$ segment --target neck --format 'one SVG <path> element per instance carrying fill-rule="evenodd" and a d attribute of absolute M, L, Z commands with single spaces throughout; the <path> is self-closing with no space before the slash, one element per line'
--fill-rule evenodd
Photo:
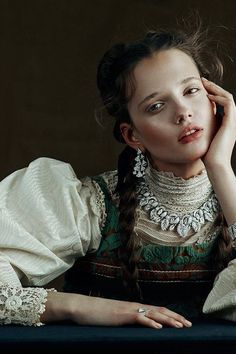
<path fill-rule="evenodd" d="M 153 164 L 153 168 L 160 171 L 167 172 L 172 172 L 176 177 L 180 177 L 184 179 L 188 179 L 195 176 L 199 175 L 205 168 L 203 162 L 199 160 L 192 163 L 184 164 L 166 164 L 159 161 L 158 162 L 158 163 Z"/>

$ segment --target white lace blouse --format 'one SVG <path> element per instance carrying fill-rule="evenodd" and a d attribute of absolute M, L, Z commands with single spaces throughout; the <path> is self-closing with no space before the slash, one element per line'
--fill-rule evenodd
<path fill-rule="evenodd" d="M 69 164 L 57 160 L 46 158 L 38 158 L 27 167 L 13 173 L 0 182 L 0 324 L 41 325 L 40 316 L 44 311 L 48 291 L 42 287 L 62 274 L 72 266 L 76 259 L 98 249 L 101 238 L 101 230 L 106 218 L 104 196 L 98 184 L 89 178 L 79 180 Z M 175 177 L 162 173 L 158 175 L 152 171 L 149 178 L 159 179 L 160 188 L 156 191 L 163 205 L 172 212 L 191 212 L 200 207 L 197 202 L 201 203 L 208 199 L 211 188 L 208 184 L 206 173 L 187 181 L 178 179 L 174 181 Z M 170 224 L 168 231 L 166 225 L 168 213 L 165 212 L 165 227 L 151 220 L 146 212 L 139 207 L 137 211 L 138 217 L 135 226 L 134 231 L 141 241 L 169 245 L 187 245 L 197 242 L 208 242 L 210 238 L 217 238 L 218 231 L 214 229 L 212 221 L 203 220 L 201 229 L 194 233 L 188 224 L 190 232 L 187 236 L 181 237 Z M 108 172 L 103 175 L 111 194 L 116 184 L 116 172 Z M 168 202 L 166 194 L 170 195 L 170 190 L 173 198 L 178 198 Z M 179 193 L 183 188 L 187 188 L 182 198 Z M 155 183 L 149 180 L 149 185 L 154 185 L 153 192 L 155 193 Z M 231 231 L 236 231 L 236 223 Z M 176 184 L 178 189 L 172 189 Z M 214 218 L 214 213 L 208 219 Z M 159 214 L 159 207 L 155 211 Z M 196 195 L 199 190 L 201 195 Z M 212 204 L 208 207 L 212 210 Z"/>

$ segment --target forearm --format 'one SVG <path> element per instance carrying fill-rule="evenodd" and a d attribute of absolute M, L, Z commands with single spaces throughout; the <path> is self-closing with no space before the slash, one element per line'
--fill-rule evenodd
<path fill-rule="evenodd" d="M 139 304 L 114 300 L 88 296 L 79 294 L 58 292 L 50 292 L 48 294 L 44 312 L 41 316 L 41 322 L 46 323 L 53 321 L 70 320 L 82 325 L 122 325 L 118 318 L 119 312 L 127 311 L 130 307 L 138 308 Z M 119 308 L 118 314 L 117 312 L 117 308 Z"/>
<path fill-rule="evenodd" d="M 209 178 L 211 182 L 216 195 L 222 209 L 223 213 L 228 225 L 230 225 L 236 222 L 236 178 L 233 170 L 231 166 L 227 167 L 220 165 L 216 168 L 207 170 Z"/>
<path fill-rule="evenodd" d="M 55 321 L 69 320 L 73 320 L 73 314 L 75 311 L 76 307 L 75 302 L 79 303 L 78 302 L 80 295 L 60 292 L 49 292 L 47 296 L 47 300 L 45 306 L 45 310 L 41 316 L 40 320 L 44 323 Z"/>
<path fill-rule="evenodd" d="M 32 288 L 15 287 L 7 284 L 0 283 L 0 324 L 16 324 L 20 325 L 37 326 L 51 322 L 56 322 L 64 320 L 69 320 L 82 325 L 111 326 L 118 326 L 130 324 L 138 324 L 153 328 L 161 328 L 163 323 L 164 324 L 179 328 L 184 327 L 190 327 L 191 323 L 182 316 L 165 308 L 133 302 L 114 300 L 71 293 L 66 293 L 47 290 L 38 287 Z M 140 312 L 138 309 L 143 307 L 146 309 Z"/>

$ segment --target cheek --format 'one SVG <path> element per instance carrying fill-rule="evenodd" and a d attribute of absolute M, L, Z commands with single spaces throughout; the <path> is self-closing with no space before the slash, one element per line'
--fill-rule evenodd
<path fill-rule="evenodd" d="M 217 108 L 216 103 L 211 101 L 207 98 L 207 103 L 206 101 L 207 108 L 209 112 L 210 115 L 215 116 L 217 112 Z"/>
<path fill-rule="evenodd" d="M 141 127 L 140 128 L 140 134 L 142 137 L 144 141 L 152 143 L 159 144 L 163 143 L 166 139 L 166 129 L 162 130 L 159 126 L 158 128 L 155 124 L 151 125 L 144 125 Z"/>
<path fill-rule="evenodd" d="M 217 116 L 213 115 L 212 116 L 209 121 L 208 126 L 208 134 L 210 141 L 213 139 L 219 127 L 219 122 L 217 118 Z"/>
<path fill-rule="evenodd" d="M 208 126 L 210 130 L 214 130 L 217 124 L 216 117 L 217 108 L 215 103 L 209 100 L 207 96 L 204 96 L 202 101 L 199 104 L 198 109 L 197 109 L 200 114 L 200 116 L 204 125 Z M 199 107 L 203 107 L 202 108 L 199 112 Z"/>
<path fill-rule="evenodd" d="M 210 101 L 206 96 L 205 100 L 206 98 L 206 105 L 208 106 L 209 114 L 214 115 L 216 115 L 217 109 L 216 103 L 212 101 Z"/>

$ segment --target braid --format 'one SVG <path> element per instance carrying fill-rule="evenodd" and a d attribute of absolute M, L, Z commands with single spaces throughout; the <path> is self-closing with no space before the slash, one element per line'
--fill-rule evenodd
<path fill-rule="evenodd" d="M 128 146 L 127 145 L 121 153 L 118 160 L 118 181 L 116 191 L 119 195 L 120 199 L 119 208 L 119 220 L 121 239 L 121 248 L 119 254 L 120 259 L 123 265 L 123 282 L 129 296 L 130 300 L 142 300 L 141 291 L 138 284 L 138 271 L 137 262 L 139 258 L 139 246 L 133 232 L 136 214 L 135 211 L 137 206 L 136 185 L 137 181 L 132 172 L 133 171 L 134 159 L 136 155 L 136 151 Z"/>
<path fill-rule="evenodd" d="M 217 224 L 222 226 L 222 231 L 220 235 L 216 244 L 215 251 L 215 255 L 214 260 L 216 264 L 218 272 L 219 271 L 220 271 L 226 267 L 228 263 L 232 258 L 232 245 L 231 238 L 229 234 L 226 221 L 224 216 L 222 212 L 221 212 L 218 217 L 216 221 Z"/>

